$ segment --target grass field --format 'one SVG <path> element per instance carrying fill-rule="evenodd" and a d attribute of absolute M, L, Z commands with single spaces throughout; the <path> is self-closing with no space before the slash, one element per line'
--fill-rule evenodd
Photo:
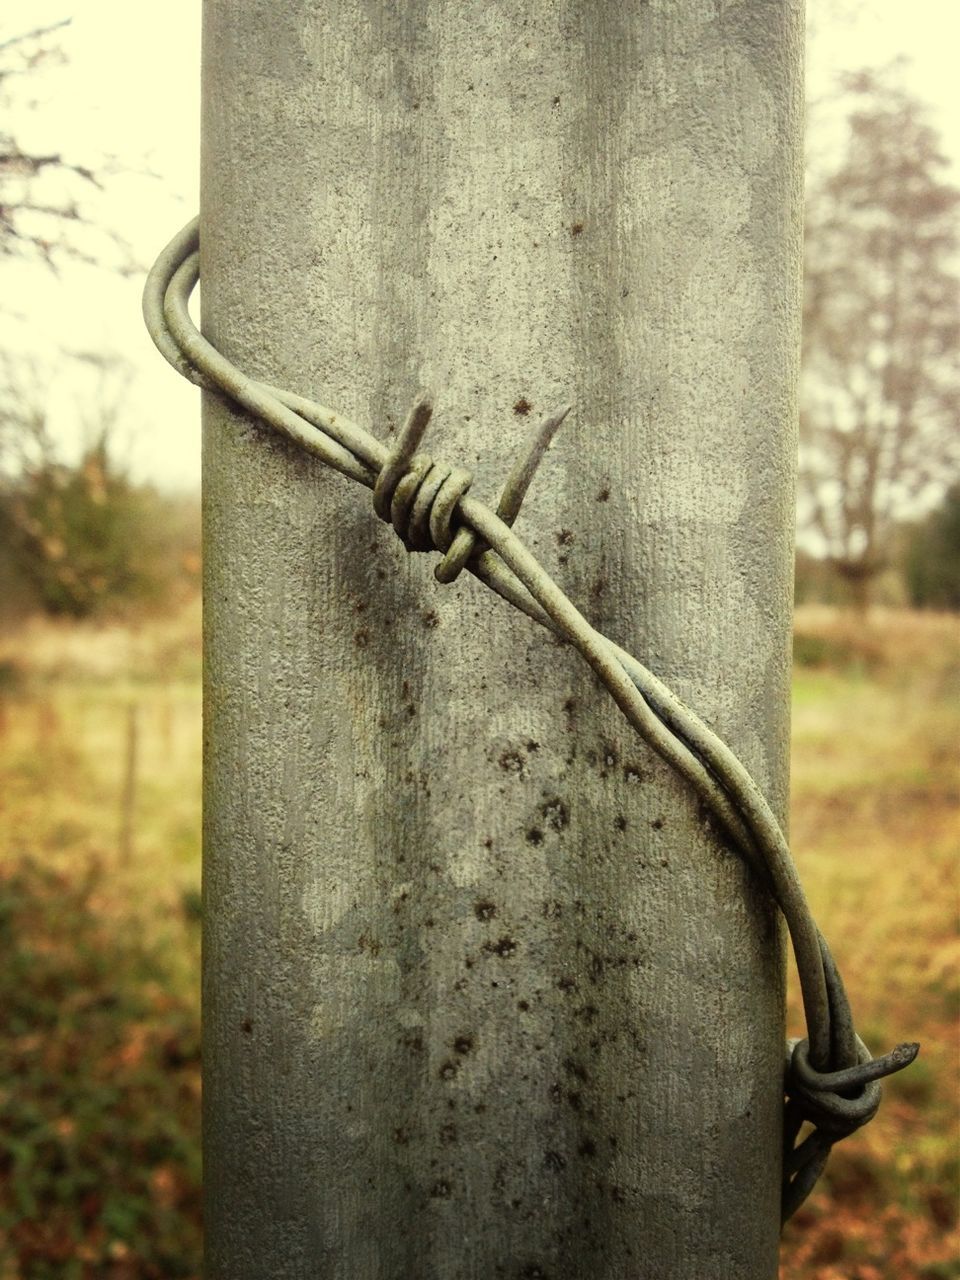
<path fill-rule="evenodd" d="M 200 1213 L 198 1028 L 200 736 L 198 614 L 193 610 L 170 622 L 97 631 L 39 625 L 0 641 L 0 1202 L 0 1280 L 129 1280 L 199 1276 Z M 815 911 L 841 962 L 863 1035 L 881 1052 L 904 1038 L 923 1042 L 922 1059 L 889 1084 L 878 1121 L 836 1151 L 824 1182 L 785 1233 L 781 1280 L 939 1280 L 960 1275 L 957 1217 L 958 1084 L 957 895 L 960 636 L 957 618 L 878 613 L 866 627 L 828 610 L 805 610 L 797 617 L 792 838 Z M 792 992 L 792 1027 L 801 1026 Z"/>

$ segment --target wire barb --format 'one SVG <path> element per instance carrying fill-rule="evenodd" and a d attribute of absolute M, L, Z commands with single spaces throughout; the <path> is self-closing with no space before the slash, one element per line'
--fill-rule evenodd
<path fill-rule="evenodd" d="M 340 415 L 301 396 L 254 381 L 235 368 L 200 334 L 189 315 L 188 300 L 199 277 L 199 222 L 195 219 L 170 242 L 147 277 L 143 302 L 145 324 L 162 355 L 184 377 L 263 421 L 335 470 L 372 490 L 376 514 L 392 525 L 409 550 L 443 552 L 435 574 L 441 582 L 453 582 L 465 566 L 496 593 L 575 648 L 593 668 L 632 727 L 655 752 L 680 774 L 755 870 L 783 913 L 794 951 L 808 1033 L 806 1039 L 788 1041 L 784 1078 L 784 1142 L 782 1213 L 784 1222 L 803 1203 L 823 1170 L 832 1146 L 874 1116 L 880 1101 L 879 1079 L 910 1065 L 920 1046 L 906 1043 L 875 1060 L 857 1035 L 840 974 L 811 914 L 783 831 L 756 783 L 731 750 L 645 666 L 592 627 L 512 531 L 512 525 L 550 442 L 570 411 L 568 406 L 541 422 L 508 477 L 495 513 L 470 495 L 471 473 L 442 465 L 417 451 L 432 417 L 432 400 L 426 393 L 417 398 L 391 449 Z M 804 1122 L 814 1125 L 811 1133 L 798 1140 Z"/>

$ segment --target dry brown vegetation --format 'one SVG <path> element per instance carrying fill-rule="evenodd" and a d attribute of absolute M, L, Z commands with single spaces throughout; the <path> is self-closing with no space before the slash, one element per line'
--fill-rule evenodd
<path fill-rule="evenodd" d="M 0 639 L 0 944 L 7 959 L 0 982 L 0 1280 L 121 1280 L 199 1275 L 198 1049 L 199 789 L 200 731 L 198 612 L 195 606 L 177 618 L 141 627 L 37 624 Z M 786 1232 L 781 1280 L 940 1280 L 960 1274 L 957 1223 L 957 973 L 958 723 L 960 719 L 960 633 L 956 617 L 877 612 L 864 624 L 832 610 L 810 608 L 798 614 L 794 722 L 794 845 L 814 909 L 842 964 L 862 1033 L 877 1051 L 905 1038 L 923 1042 L 922 1056 L 909 1071 L 889 1082 L 879 1119 L 838 1149 L 820 1187 Z M 801 1025 L 792 995 L 791 1028 Z"/>

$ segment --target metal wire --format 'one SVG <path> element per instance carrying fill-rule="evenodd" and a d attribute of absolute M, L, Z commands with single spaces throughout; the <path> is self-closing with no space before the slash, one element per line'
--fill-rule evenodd
<path fill-rule="evenodd" d="M 168 244 L 149 273 L 142 301 L 146 325 L 160 352 L 183 377 L 255 416 L 340 473 L 373 490 L 376 514 L 392 524 L 408 550 L 443 552 L 434 574 L 440 582 L 451 582 L 465 568 L 511 604 L 574 647 L 593 668 L 630 724 L 653 750 L 682 775 L 760 877 L 784 915 L 795 957 L 807 1029 L 806 1039 L 788 1041 L 784 1073 L 785 1102 L 782 1219 L 790 1218 L 812 1189 L 834 1144 L 873 1118 L 880 1101 L 880 1078 L 906 1067 L 917 1056 L 918 1044 L 903 1044 L 875 1060 L 856 1033 L 844 987 L 829 950 L 812 917 L 785 836 L 757 784 L 727 746 L 647 668 L 591 626 L 511 529 L 540 460 L 570 409 L 565 408 L 542 422 L 509 476 L 495 512 L 469 494 L 471 473 L 442 465 L 417 451 L 431 419 L 432 407 L 425 395 L 416 402 L 391 449 L 340 415 L 307 399 L 250 379 L 226 360 L 198 331 L 188 312 L 189 297 L 199 278 L 199 219 L 193 220 Z M 812 1129 L 799 1139 L 804 1122 Z"/>

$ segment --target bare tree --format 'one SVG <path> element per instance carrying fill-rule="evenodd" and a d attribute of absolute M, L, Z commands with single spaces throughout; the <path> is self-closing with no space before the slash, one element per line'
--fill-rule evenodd
<path fill-rule="evenodd" d="M 873 578 L 889 561 L 895 522 L 931 506 L 957 473 L 960 456 L 956 429 L 960 407 L 960 364 L 956 355 L 960 326 L 957 214 L 960 192 L 943 178 L 946 163 L 936 132 L 927 121 L 923 104 L 896 84 L 895 68 L 847 77 L 840 101 L 849 103 L 844 147 L 838 164 L 808 181 L 802 408 L 800 515 L 834 568 L 850 585 L 856 602 L 865 607 Z"/>
<path fill-rule="evenodd" d="M 99 264 L 108 263 L 123 272 L 134 268 L 128 246 L 116 232 L 104 228 L 87 208 L 86 199 L 102 190 L 103 181 L 115 167 L 111 161 L 82 162 L 58 149 L 40 149 L 23 145 L 10 124 L 10 108 L 25 95 L 23 86 L 32 83 L 31 77 L 42 68 L 64 61 L 57 35 L 70 23 L 66 20 L 26 31 L 4 34 L 0 23 L 0 135 L 0 254 L 40 260 L 53 267 L 61 256 Z"/>

